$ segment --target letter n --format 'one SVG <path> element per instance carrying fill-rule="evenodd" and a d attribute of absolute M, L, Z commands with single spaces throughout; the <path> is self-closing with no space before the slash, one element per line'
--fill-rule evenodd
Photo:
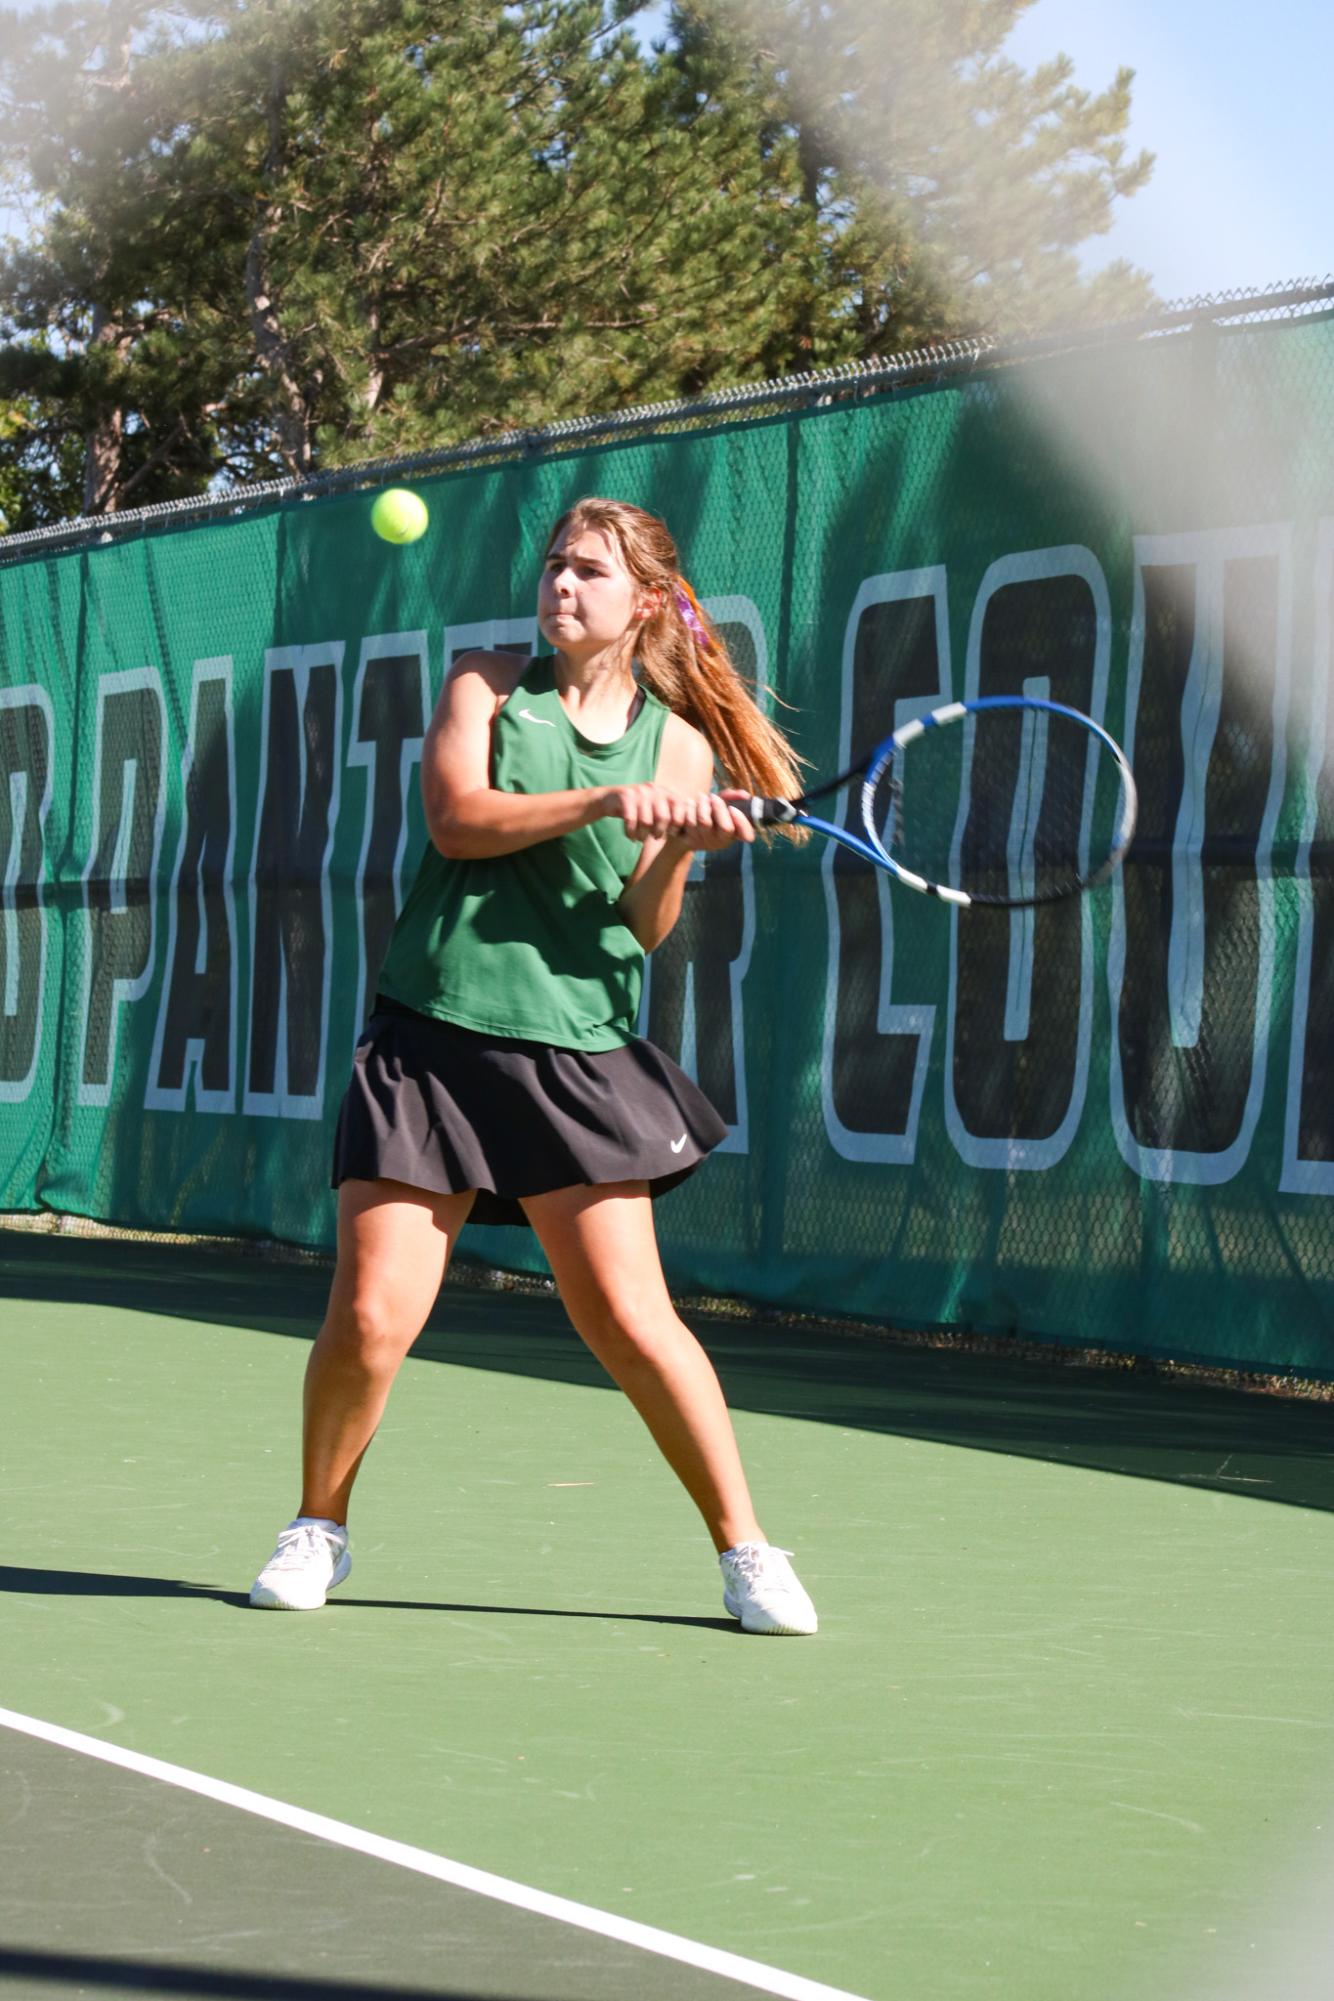
<path fill-rule="evenodd" d="M 232 878 L 236 820 L 235 764 L 231 658 L 225 657 L 195 662 L 189 737 L 182 763 L 182 828 L 170 893 L 166 966 L 145 1104 L 148 1109 L 183 1110 L 193 1070 L 196 1106 L 206 1111 L 232 1111 L 235 1101 L 236 991 L 236 932 Z"/>
<path fill-rule="evenodd" d="M 251 998 L 244 1111 L 249 1114 L 316 1119 L 323 1115 L 324 1068 L 330 998 L 332 917 L 329 872 L 339 796 L 342 643 L 273 649 L 267 655 L 260 765 L 260 800 L 251 873 Z"/>

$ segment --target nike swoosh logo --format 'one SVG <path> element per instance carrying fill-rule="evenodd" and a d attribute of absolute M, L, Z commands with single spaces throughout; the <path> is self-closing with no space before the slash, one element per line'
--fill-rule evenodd
<path fill-rule="evenodd" d="M 552 720 L 536 717 L 529 709 L 525 708 L 519 712 L 519 718 L 547 727 L 555 728 L 556 724 Z"/>
<path fill-rule="evenodd" d="M 671 1147 L 671 1151 L 675 1154 L 680 1152 L 684 1147 L 686 1143 L 688 1135 L 684 1132 L 677 1141 L 670 1143 Z"/>

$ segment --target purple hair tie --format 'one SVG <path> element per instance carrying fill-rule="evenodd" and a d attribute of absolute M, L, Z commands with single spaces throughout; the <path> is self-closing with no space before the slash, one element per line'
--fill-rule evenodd
<path fill-rule="evenodd" d="M 700 617 L 693 598 L 686 586 L 675 591 L 675 603 L 682 619 L 701 646 L 707 648 L 710 644 L 709 635 Z"/>

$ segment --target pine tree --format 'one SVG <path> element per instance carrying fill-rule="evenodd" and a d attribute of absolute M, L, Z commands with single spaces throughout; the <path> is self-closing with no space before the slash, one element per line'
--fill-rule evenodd
<path fill-rule="evenodd" d="M 1125 68 L 1097 95 L 1078 89 L 1065 55 L 1026 72 L 1003 52 L 1011 29 L 1034 0 L 676 0 L 673 39 L 725 52 L 739 83 L 768 93 L 771 131 L 784 132 L 796 146 L 803 202 L 820 219 L 830 278 L 829 311 L 811 328 L 812 344 L 824 359 L 864 358 L 982 329 L 1013 335 L 1134 314 L 1154 303 L 1146 275 L 1119 260 L 1089 281 L 1079 275 L 1078 249 L 1110 226 L 1114 203 L 1139 191 L 1152 172 L 1151 154 L 1128 155 L 1125 143 L 1133 72 Z"/>
<path fill-rule="evenodd" d="M 8 160 L 22 164 L 49 208 L 40 238 L 0 268 L 0 302 L 14 338 L 0 360 L 0 395 L 32 391 L 85 437 L 85 477 L 77 497 L 66 478 L 60 511 L 95 512 L 199 490 L 212 478 L 253 479 L 434 445 L 634 401 L 668 397 L 757 375 L 803 266 L 795 251 L 808 224 L 759 153 L 751 108 L 701 98 L 689 117 L 665 106 L 666 82 L 622 25 L 632 0 L 188 0 L 166 9 L 140 0 L 68 0 L 28 19 L 39 31 L 5 67 Z"/>
<path fill-rule="evenodd" d="M 18 16 L 2 12 L 0 169 L 33 192 L 43 219 L 30 241 L 0 257 L 0 499 L 10 527 L 200 493 L 210 485 L 290 475 L 738 383 L 926 338 L 1004 312 L 1020 321 L 1091 305 L 1075 274 L 1074 248 L 1148 170 L 1119 156 L 1129 79 L 1097 99 L 1080 98 L 1058 66 L 1026 78 L 996 53 L 1019 0 L 893 0 L 931 33 L 916 105 L 895 103 L 883 141 L 874 77 L 886 45 L 875 0 L 681 0 L 663 44 L 645 53 L 627 27 L 636 0 L 58 0 Z M 991 255 L 980 263 L 966 224 L 981 203 Z M 811 57 L 790 38 L 818 30 Z"/>

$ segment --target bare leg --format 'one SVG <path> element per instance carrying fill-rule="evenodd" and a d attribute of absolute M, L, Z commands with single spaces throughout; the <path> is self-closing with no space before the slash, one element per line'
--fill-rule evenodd
<path fill-rule="evenodd" d="M 473 1202 L 473 1194 L 440 1195 L 393 1181 L 348 1180 L 339 1190 L 338 1255 L 326 1317 L 310 1354 L 305 1380 L 302 1514 L 345 1523 L 350 1493 L 362 1460 L 380 1420 L 393 1380 L 434 1304 L 457 1237 Z"/>
<path fill-rule="evenodd" d="M 563 1301 L 577 1332 L 639 1411 L 663 1454 L 698 1507 L 719 1551 L 763 1538 L 755 1518 L 728 1411 L 715 1372 L 701 1346 L 675 1313 L 662 1273 L 649 1198 L 644 1183 L 632 1182 L 596 1188 L 578 1187 L 526 1199 L 523 1206 L 547 1256 Z"/>

